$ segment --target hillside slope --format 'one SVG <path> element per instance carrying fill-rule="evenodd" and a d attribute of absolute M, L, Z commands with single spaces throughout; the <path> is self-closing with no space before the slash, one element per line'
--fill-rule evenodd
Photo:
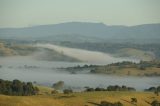
<path fill-rule="evenodd" d="M 154 59 L 155 57 L 154 58 L 154 53 L 145 51 L 139 49 L 131 48 L 125 48 L 118 50 L 116 54 L 117 56 L 122 57 L 128 57 L 135 58 L 145 61 L 150 61 Z"/>
<path fill-rule="evenodd" d="M 6 44 L 2 42 L 0 42 L 0 57 L 13 56 L 34 56 L 32 57 L 38 60 L 51 61 L 65 61 L 76 62 L 81 61 L 77 59 L 63 54 L 64 53 L 60 53 L 50 49 L 47 49 L 35 47 L 33 45 L 21 44 L 16 44 L 10 45 L 12 44 Z"/>

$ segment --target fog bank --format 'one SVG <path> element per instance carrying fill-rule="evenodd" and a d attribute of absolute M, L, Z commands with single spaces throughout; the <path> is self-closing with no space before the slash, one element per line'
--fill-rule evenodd
<path fill-rule="evenodd" d="M 56 51 L 65 55 L 75 58 L 79 60 L 93 64 L 107 64 L 117 62 L 126 61 L 139 62 L 139 60 L 137 59 L 132 59 L 127 57 L 125 58 L 120 58 L 114 57 L 110 54 L 105 53 L 96 51 L 92 51 L 80 49 L 74 48 L 65 47 L 52 44 L 38 44 L 34 45 L 37 47 L 41 47 L 55 50 Z"/>

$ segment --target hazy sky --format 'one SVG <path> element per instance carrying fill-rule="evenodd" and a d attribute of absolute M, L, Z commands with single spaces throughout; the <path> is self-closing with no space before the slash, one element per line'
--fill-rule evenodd
<path fill-rule="evenodd" d="M 58 23 L 75 21 L 88 22 L 102 22 L 109 25 L 132 25 L 143 24 L 156 23 L 160 23 L 160 0 L 0 0 L 0 27 L 23 27 L 36 25 L 49 24 L 54 24 Z"/>

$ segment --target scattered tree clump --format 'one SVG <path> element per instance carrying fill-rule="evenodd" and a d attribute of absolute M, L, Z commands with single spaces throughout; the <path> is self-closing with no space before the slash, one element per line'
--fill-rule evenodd
<path fill-rule="evenodd" d="M 20 80 L 15 80 L 11 81 L 5 80 L 0 79 L 0 94 L 10 95 L 25 96 L 34 95 L 38 94 L 39 90 L 36 86 L 35 88 L 31 82 L 27 82 L 27 83 L 19 81 Z"/>
<path fill-rule="evenodd" d="M 111 86 L 111 85 L 107 87 L 107 90 L 110 91 L 136 91 L 136 89 L 132 87 L 127 87 L 123 85 L 122 87 L 117 85 L 113 86 Z"/>
<path fill-rule="evenodd" d="M 86 91 L 88 92 L 95 91 L 136 91 L 136 89 L 132 87 L 127 87 L 123 85 L 123 86 L 114 85 L 114 86 L 111 85 L 109 86 L 105 89 L 106 88 L 102 88 L 98 87 L 94 89 L 95 88 L 86 87 Z"/>

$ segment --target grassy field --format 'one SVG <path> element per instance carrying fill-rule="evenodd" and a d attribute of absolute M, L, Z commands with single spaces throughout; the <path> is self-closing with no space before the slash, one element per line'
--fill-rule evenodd
<path fill-rule="evenodd" d="M 154 100 L 159 100 L 160 102 L 160 96 L 156 96 L 154 93 L 150 92 L 123 92 L 118 91 L 114 92 L 104 91 L 86 92 L 79 93 L 65 94 L 60 93 L 58 94 L 47 94 L 53 89 L 49 89 L 45 87 L 41 87 L 40 90 L 43 90 L 40 92 L 49 92 L 45 94 L 43 94 L 32 96 L 12 96 L 0 95 L 0 106 L 86 106 L 84 105 L 91 106 L 98 106 L 102 100 L 103 101 L 115 102 L 119 101 L 125 105 L 123 106 L 133 106 L 135 105 L 131 103 L 131 98 L 137 98 L 138 102 L 137 101 L 137 106 L 150 106 L 149 102 L 150 103 Z"/>

